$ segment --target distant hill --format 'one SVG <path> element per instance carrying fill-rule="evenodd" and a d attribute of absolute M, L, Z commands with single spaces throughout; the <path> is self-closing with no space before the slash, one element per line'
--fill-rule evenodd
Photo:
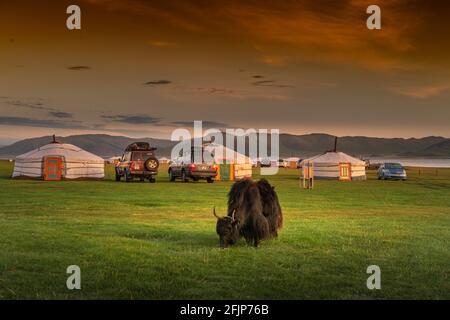
<path fill-rule="evenodd" d="M 419 139 L 413 138 L 408 139 L 398 138 L 377 138 L 358 136 L 353 137 L 347 136 L 338 138 L 338 150 L 358 157 L 383 156 L 441 157 L 450 157 L 450 140 L 442 137 L 427 137 Z M 157 152 L 158 156 L 169 157 L 173 147 L 176 143 L 169 140 L 146 138 L 132 138 L 121 136 L 114 136 L 98 134 L 80 135 L 62 137 L 57 137 L 58 141 L 74 144 L 90 152 L 106 158 L 117 155 L 121 155 L 126 146 L 135 141 L 145 141 L 158 148 Z M 317 133 L 304 135 L 280 134 L 280 157 L 297 156 L 303 158 L 334 149 L 334 136 Z M 53 141 L 49 135 L 45 137 L 26 139 L 5 147 L 0 147 L 0 158 L 12 158 Z"/>
<path fill-rule="evenodd" d="M 402 155 L 409 156 L 413 156 L 434 157 L 446 157 L 450 158 L 450 139 L 446 139 L 446 140 L 433 144 L 423 149 L 418 152 L 413 152 L 405 153 Z"/>
<path fill-rule="evenodd" d="M 167 140 L 147 138 L 138 139 L 121 136 L 115 136 L 96 134 L 92 134 L 88 135 L 78 135 L 63 137 L 57 137 L 57 141 L 73 144 L 87 151 L 105 158 L 122 154 L 124 149 L 133 142 L 138 141 L 148 142 L 151 145 L 158 148 L 158 155 L 170 156 L 170 152 L 174 144 L 174 142 Z M 0 157 L 5 158 L 10 158 L 27 152 L 49 143 L 52 141 L 52 137 L 48 136 L 21 140 L 9 146 L 0 148 Z"/>
<path fill-rule="evenodd" d="M 418 139 L 414 138 L 407 139 L 399 138 L 378 138 L 359 136 L 346 136 L 338 138 L 337 150 L 356 156 L 362 156 L 366 157 L 375 156 L 396 156 L 405 155 L 408 153 L 418 156 L 425 156 L 427 153 L 429 156 L 442 155 L 439 151 L 439 145 L 433 153 L 426 149 L 432 146 L 440 143 L 449 142 L 450 140 L 442 137 L 427 137 Z M 296 135 L 282 134 L 280 137 L 280 153 L 294 155 L 293 151 L 298 150 L 303 150 L 302 155 L 308 156 L 320 153 L 334 148 L 334 143 L 335 137 L 330 135 L 322 134 Z"/>

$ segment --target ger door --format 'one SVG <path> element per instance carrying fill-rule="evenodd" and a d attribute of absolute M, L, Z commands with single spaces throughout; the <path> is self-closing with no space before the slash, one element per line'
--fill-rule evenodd
<path fill-rule="evenodd" d="M 44 160 L 44 180 L 48 181 L 52 181 L 61 180 L 62 176 L 62 158 L 60 157 L 46 157 Z"/>

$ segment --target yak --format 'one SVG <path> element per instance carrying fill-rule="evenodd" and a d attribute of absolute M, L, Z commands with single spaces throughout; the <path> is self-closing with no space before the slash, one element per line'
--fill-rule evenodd
<path fill-rule="evenodd" d="M 228 195 L 228 214 L 224 217 L 218 217 L 214 208 L 213 213 L 217 219 L 216 230 L 220 239 L 220 247 L 225 248 L 236 243 L 238 239 L 242 236 L 246 239 L 247 243 L 258 247 L 261 240 L 278 237 L 278 230 L 282 227 L 283 221 L 282 213 L 278 198 L 273 186 L 270 185 L 267 180 L 263 179 L 257 182 L 250 179 L 243 179 L 234 183 Z"/>

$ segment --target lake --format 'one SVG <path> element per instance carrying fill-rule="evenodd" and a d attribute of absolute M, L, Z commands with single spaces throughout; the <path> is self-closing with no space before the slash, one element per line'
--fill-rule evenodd
<path fill-rule="evenodd" d="M 442 159 L 420 158 L 377 158 L 368 158 L 371 163 L 392 162 L 398 162 L 404 166 L 417 167 L 422 167 L 445 168 L 450 168 L 450 159 Z"/>

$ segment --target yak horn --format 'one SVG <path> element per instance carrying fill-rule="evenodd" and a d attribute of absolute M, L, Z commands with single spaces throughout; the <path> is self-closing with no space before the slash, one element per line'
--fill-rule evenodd
<path fill-rule="evenodd" d="M 232 221 L 235 221 L 235 215 L 236 209 L 234 209 L 232 215 Z"/>
<path fill-rule="evenodd" d="M 213 212 L 214 216 L 218 219 L 220 219 L 219 215 L 218 217 L 215 210 L 215 206 L 214 205 Z"/>

